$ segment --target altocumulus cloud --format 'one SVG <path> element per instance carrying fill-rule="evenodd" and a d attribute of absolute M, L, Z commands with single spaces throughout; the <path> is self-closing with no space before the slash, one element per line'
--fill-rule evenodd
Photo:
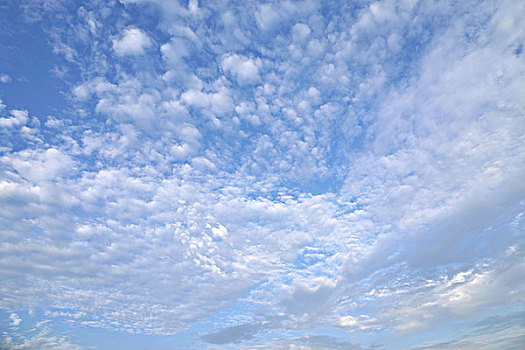
<path fill-rule="evenodd" d="M 517 349 L 524 346 L 525 248 L 525 77 L 525 4 L 518 1 L 478 1 L 474 4 L 454 1 L 231 1 L 95 0 L 78 4 L 60 0 L 22 1 L 0 5 L 9 16 L 2 22 L 0 78 L 0 298 L 1 349 L 114 349 L 116 343 L 129 349 L 368 349 L 372 348 Z M 56 89 L 57 100 L 44 101 L 23 89 Z M 47 43 L 36 68 L 32 48 L 22 37 Z M 27 77 L 26 85 L 10 78 Z"/>

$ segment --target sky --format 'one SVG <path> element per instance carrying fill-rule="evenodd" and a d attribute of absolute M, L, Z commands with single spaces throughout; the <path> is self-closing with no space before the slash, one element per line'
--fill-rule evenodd
<path fill-rule="evenodd" d="M 525 349 L 525 1 L 382 0 L 220 1 L 188 0 L 0 0 L 0 350 L 292 349 L 311 350 L 336 349 Z"/>

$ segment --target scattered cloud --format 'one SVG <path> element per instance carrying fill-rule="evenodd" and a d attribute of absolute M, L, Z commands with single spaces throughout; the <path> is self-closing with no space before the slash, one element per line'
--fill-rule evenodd
<path fill-rule="evenodd" d="M 23 334 L 18 331 L 14 332 L 0 341 L 0 349 L 19 350 L 80 350 L 86 348 L 70 342 L 65 336 L 58 337 L 50 334 L 51 330 L 46 325 L 47 322 L 40 322 L 36 324 L 34 328 L 29 331 L 29 336 L 27 333 Z M 15 327 L 17 327 L 21 320 L 19 319 L 17 315 L 13 313 L 10 317 L 13 321 L 13 324 L 16 323 Z"/>

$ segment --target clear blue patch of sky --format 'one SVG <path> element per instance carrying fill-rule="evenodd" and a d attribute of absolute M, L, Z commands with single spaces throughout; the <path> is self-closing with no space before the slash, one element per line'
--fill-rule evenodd
<path fill-rule="evenodd" d="M 40 23 L 27 21 L 24 16 L 22 10 L 16 2 L 2 2 L 0 6 L 1 15 L 0 26 L 0 74 L 8 74 L 13 80 L 6 84 L 0 84 L 0 97 L 9 109 L 27 109 L 37 116 L 60 113 L 66 106 L 66 101 L 62 93 L 65 87 L 62 81 L 55 76 L 53 72 L 56 57 L 49 42 L 49 36 L 44 31 Z"/>

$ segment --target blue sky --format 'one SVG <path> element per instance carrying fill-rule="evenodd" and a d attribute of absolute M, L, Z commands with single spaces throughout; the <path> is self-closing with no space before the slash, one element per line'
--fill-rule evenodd
<path fill-rule="evenodd" d="M 116 1 L 0 0 L 0 349 L 406 349 L 520 349 L 525 347 L 525 41 L 525 3 L 518 1 L 428 1 L 424 0 L 344 1 L 214 1 L 122 0 Z"/>

